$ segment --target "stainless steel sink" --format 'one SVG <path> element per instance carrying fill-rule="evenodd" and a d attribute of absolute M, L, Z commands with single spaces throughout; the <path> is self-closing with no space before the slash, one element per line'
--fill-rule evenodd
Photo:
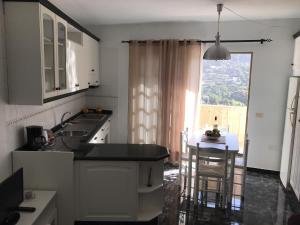
<path fill-rule="evenodd" d="M 92 113 L 90 114 L 83 114 L 78 117 L 77 118 L 77 119 L 82 120 L 102 120 L 105 116 L 106 115 L 100 114 L 95 114 L 97 113 L 93 114 Z"/>
<path fill-rule="evenodd" d="M 80 137 L 85 136 L 89 133 L 86 131 L 68 131 L 64 130 L 59 132 L 55 135 L 58 136 L 73 137 Z"/>

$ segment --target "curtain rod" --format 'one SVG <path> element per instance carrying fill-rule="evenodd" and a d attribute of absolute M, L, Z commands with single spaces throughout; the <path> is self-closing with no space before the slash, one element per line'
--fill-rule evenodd
<path fill-rule="evenodd" d="M 252 43 L 250 42 L 255 43 L 255 42 L 263 44 L 265 42 L 270 42 L 273 40 L 271 39 L 254 39 L 252 40 L 221 40 L 222 43 Z M 202 43 L 215 43 L 215 40 L 194 40 L 195 42 Z M 132 41 L 133 40 L 124 41 L 124 40 L 120 43 L 131 43 Z M 140 43 L 146 43 L 146 40 L 141 40 L 137 42 Z M 158 40 L 154 40 L 151 42 L 155 43 L 159 43 L 160 41 Z M 184 42 L 184 40 L 180 40 L 179 42 Z M 189 40 L 186 42 L 190 42 Z"/>

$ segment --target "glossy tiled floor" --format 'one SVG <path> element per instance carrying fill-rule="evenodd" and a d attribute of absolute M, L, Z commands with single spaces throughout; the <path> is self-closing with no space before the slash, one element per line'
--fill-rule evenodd
<path fill-rule="evenodd" d="M 159 225 L 191 225 L 206 224 L 221 225 L 225 224 L 238 225 L 286 225 L 289 216 L 296 212 L 300 212 L 300 205 L 293 194 L 284 192 L 280 185 L 278 177 L 274 175 L 268 175 L 252 172 L 247 172 L 245 195 L 244 201 L 241 201 L 239 196 L 234 196 L 233 205 L 232 210 L 225 212 L 226 211 L 214 207 L 214 204 L 209 204 L 204 207 L 200 207 L 195 211 L 186 210 L 186 203 L 185 199 L 180 198 L 180 191 L 178 181 L 178 170 L 174 167 L 167 166 L 165 172 L 164 190 L 165 192 L 165 202 L 164 213 L 159 218 Z"/>

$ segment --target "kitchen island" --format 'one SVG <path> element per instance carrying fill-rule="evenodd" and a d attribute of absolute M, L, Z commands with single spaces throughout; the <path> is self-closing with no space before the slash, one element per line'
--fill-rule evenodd
<path fill-rule="evenodd" d="M 78 119 L 80 116 L 68 121 L 72 124 L 63 130 L 66 131 L 78 131 L 83 130 L 87 133 L 83 136 L 76 136 L 57 135 L 56 142 L 54 146 L 43 151 L 29 151 L 25 149 L 13 152 L 13 170 L 24 167 L 24 184 L 25 188 L 36 189 L 44 189 L 57 190 L 58 196 L 59 224 L 71 225 L 76 221 L 149 221 L 156 217 L 162 212 L 163 202 L 163 177 L 164 159 L 169 156 L 167 149 L 161 146 L 150 144 L 97 144 L 93 143 L 94 137 L 99 131 L 109 118 L 109 116 L 95 123 L 88 120 L 87 115 L 85 119 Z M 56 134 L 62 131 L 59 127 L 55 129 Z"/>

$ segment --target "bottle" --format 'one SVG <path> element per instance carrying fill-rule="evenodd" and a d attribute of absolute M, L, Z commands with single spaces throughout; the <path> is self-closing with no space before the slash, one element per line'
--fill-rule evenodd
<path fill-rule="evenodd" d="M 214 129 L 218 130 L 217 116 L 215 116 L 215 121 L 213 126 L 213 130 L 216 130 Z"/>

